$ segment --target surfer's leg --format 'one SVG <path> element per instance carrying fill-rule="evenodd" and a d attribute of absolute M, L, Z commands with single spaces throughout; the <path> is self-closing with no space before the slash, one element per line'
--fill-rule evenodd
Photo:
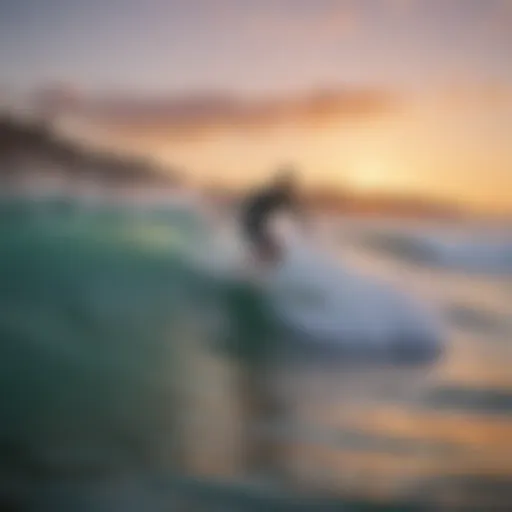
<path fill-rule="evenodd" d="M 279 245 L 266 226 L 257 226 L 252 233 L 252 242 L 256 253 L 260 261 L 266 263 L 274 263 L 279 260 L 280 252 Z"/>

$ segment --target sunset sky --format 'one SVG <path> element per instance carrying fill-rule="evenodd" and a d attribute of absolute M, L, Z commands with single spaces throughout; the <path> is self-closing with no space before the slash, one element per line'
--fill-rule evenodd
<path fill-rule="evenodd" d="M 150 153 L 156 159 L 182 167 L 199 180 L 221 179 L 243 184 L 263 177 L 281 162 L 297 162 L 308 183 L 350 184 L 361 189 L 424 194 L 490 210 L 512 210 L 512 0 L 36 0 L 0 1 L 0 90 L 32 93 L 55 83 L 67 84 L 78 96 L 70 110 L 71 118 L 80 122 L 79 135 Z"/>

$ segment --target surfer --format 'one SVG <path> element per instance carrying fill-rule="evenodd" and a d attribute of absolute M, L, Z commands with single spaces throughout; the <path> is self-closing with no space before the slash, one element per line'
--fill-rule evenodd
<path fill-rule="evenodd" d="M 287 444 L 267 433 L 254 431 L 256 425 L 280 425 L 289 415 L 288 405 L 275 388 L 274 375 L 279 334 L 279 325 L 270 302 L 260 287 L 249 284 L 244 279 L 235 285 L 230 296 L 236 314 L 236 323 L 231 332 L 233 343 L 233 354 L 238 355 L 239 367 L 236 388 L 239 396 L 243 441 L 242 445 L 243 463 L 248 476 L 277 478 L 283 483 L 289 479 L 286 469 L 288 459 Z M 270 184 L 251 192 L 244 200 L 238 222 L 256 260 L 257 265 L 251 265 L 247 271 L 250 276 L 254 269 L 259 283 L 259 264 L 274 265 L 280 261 L 283 252 L 282 245 L 271 230 L 270 221 L 283 210 L 292 211 L 303 219 L 301 206 L 298 199 L 296 176 L 292 167 L 282 167 Z"/>
<path fill-rule="evenodd" d="M 298 198 L 295 172 L 290 166 L 280 170 L 271 184 L 255 191 L 246 198 L 243 206 L 241 222 L 243 231 L 259 261 L 266 263 L 276 263 L 282 255 L 282 248 L 269 229 L 269 222 L 273 216 L 283 210 L 290 210 L 303 220 L 302 209 Z"/>

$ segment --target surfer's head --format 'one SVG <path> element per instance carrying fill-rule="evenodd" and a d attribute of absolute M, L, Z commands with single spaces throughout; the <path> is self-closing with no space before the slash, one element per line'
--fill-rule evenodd
<path fill-rule="evenodd" d="M 275 178 L 275 182 L 277 186 L 281 188 L 292 189 L 296 188 L 297 180 L 297 175 L 296 171 L 294 167 L 290 165 L 286 165 L 281 167 L 276 174 Z"/>

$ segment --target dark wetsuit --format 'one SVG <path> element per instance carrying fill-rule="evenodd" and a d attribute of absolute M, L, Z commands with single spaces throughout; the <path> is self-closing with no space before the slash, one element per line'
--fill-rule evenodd
<path fill-rule="evenodd" d="M 283 209 L 290 209 L 298 212 L 296 199 L 293 193 L 290 189 L 283 187 L 269 187 L 269 188 L 261 190 L 251 196 L 246 200 L 243 208 L 242 217 L 243 229 L 250 242 L 254 245 L 256 250 L 263 256 L 272 258 L 277 257 L 279 250 L 279 246 L 268 231 L 268 221 L 274 214 Z"/>

